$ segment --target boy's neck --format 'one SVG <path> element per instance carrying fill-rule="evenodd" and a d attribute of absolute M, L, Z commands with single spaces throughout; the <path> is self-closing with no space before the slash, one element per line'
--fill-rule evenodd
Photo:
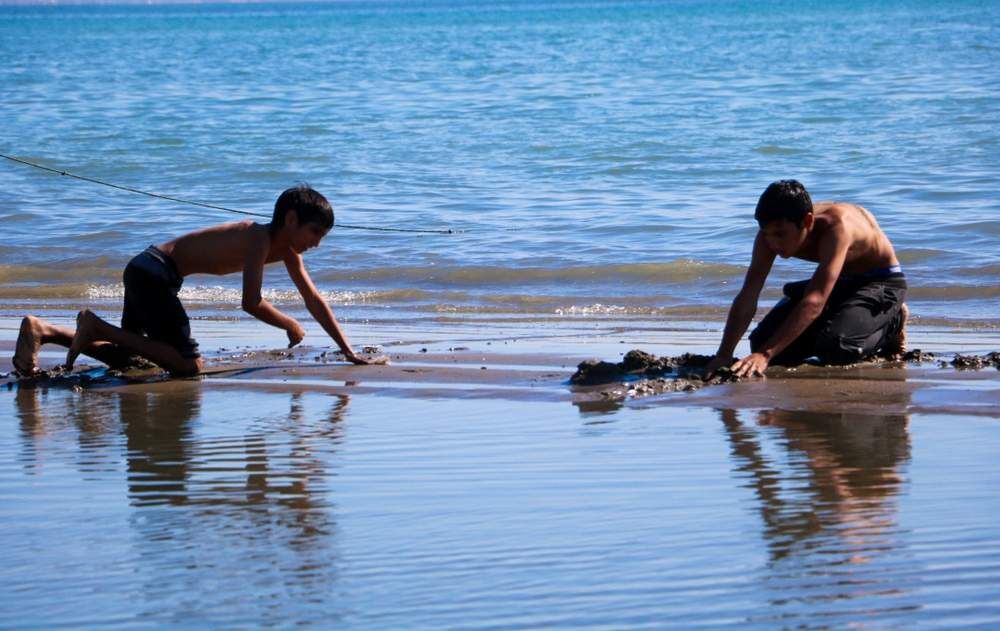
<path fill-rule="evenodd" d="M 270 240 L 272 244 L 276 242 L 282 235 L 283 230 L 279 227 L 276 227 L 273 222 L 268 222 L 270 223 L 264 224 L 257 223 L 256 225 L 263 227 L 267 232 Z"/>

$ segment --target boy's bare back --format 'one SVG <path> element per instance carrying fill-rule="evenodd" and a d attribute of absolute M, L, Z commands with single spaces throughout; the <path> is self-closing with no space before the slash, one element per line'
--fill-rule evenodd
<path fill-rule="evenodd" d="M 814 223 L 813 230 L 806 242 L 794 255 L 794 257 L 819 263 L 819 245 L 823 240 L 831 238 L 846 238 L 849 243 L 848 249 L 842 272 L 849 274 L 863 274 L 879 269 L 891 267 L 899 264 L 892 245 L 873 215 L 865 207 L 843 202 L 818 202 L 813 205 Z"/>
<path fill-rule="evenodd" d="M 243 271 L 248 253 L 252 250 L 267 250 L 266 262 L 270 263 L 283 259 L 289 248 L 272 248 L 267 226 L 247 220 L 239 222 L 222 224 L 189 233 L 158 246 L 157 247 L 173 259 L 181 275 L 202 274 L 223 275 Z"/>

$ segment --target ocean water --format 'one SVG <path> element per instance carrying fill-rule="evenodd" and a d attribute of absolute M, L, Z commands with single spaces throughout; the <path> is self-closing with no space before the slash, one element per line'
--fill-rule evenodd
<path fill-rule="evenodd" d="M 971 416 L 821 414 L 775 410 L 623 409 L 613 415 L 583 414 L 567 402 L 427 400 L 254 389 L 225 391 L 183 382 L 171 392 L 25 389 L 0 397 L 0 474 L 3 509 L 0 627 L 15 629 L 92 628 L 565 628 L 914 629 L 997 628 L 1000 617 L 995 450 L 996 419 Z"/>
<path fill-rule="evenodd" d="M 305 260 L 315 279 L 342 316 L 395 319 L 450 314 L 587 317 L 721 318 L 741 281 L 756 228 L 751 215 L 758 195 L 774 179 L 796 177 L 818 198 L 853 201 L 871 209 L 895 245 L 910 280 L 912 314 L 927 323 L 996 327 L 1000 281 L 1000 125 L 1000 4 L 968 0 L 860 2 L 559 1 L 379 1 L 357 2 L 160 6 L 0 6 L 0 152 L 119 185 L 268 215 L 278 192 L 302 180 L 329 195 L 341 224 L 455 231 L 451 234 L 390 233 L 338 228 Z M 144 246 L 235 215 L 126 193 L 0 160 L 0 312 L 13 316 L 30 309 L 72 314 L 83 304 L 110 311 L 118 308 L 120 270 Z M 191 277 L 184 298 L 197 315 L 230 314 L 239 302 L 239 278 Z M 809 264 L 780 262 L 764 301 L 775 299 L 781 282 L 809 275 Z M 266 278 L 272 299 L 294 310 L 291 284 L 278 269 Z"/>

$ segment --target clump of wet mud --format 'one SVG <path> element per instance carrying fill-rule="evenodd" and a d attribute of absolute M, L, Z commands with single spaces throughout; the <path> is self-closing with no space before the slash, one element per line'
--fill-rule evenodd
<path fill-rule="evenodd" d="M 569 381 L 575 385 L 588 386 L 611 384 L 616 386 L 598 392 L 599 396 L 606 398 L 620 398 L 646 396 L 675 392 L 690 392 L 705 386 L 740 381 L 727 367 L 717 370 L 707 379 L 704 371 L 712 356 L 688 354 L 672 357 L 658 357 L 636 349 L 629 351 L 618 364 L 594 359 L 581 362 Z"/>
<path fill-rule="evenodd" d="M 898 359 L 906 363 L 919 363 L 932 362 L 936 360 L 934 353 L 929 352 L 925 352 L 919 349 L 915 349 L 904 353 Z"/>
<path fill-rule="evenodd" d="M 62 363 L 49 369 L 35 369 L 31 374 L 25 374 L 17 370 L 7 373 L 0 373 L 1 378 L 15 378 L 18 384 L 27 386 L 51 382 L 72 382 L 85 384 L 97 381 L 134 379 L 136 375 L 146 376 L 150 374 L 164 372 L 160 368 L 151 362 L 139 356 L 131 356 L 127 361 L 117 364 L 113 367 L 103 367 L 75 372 L 67 369 Z"/>
<path fill-rule="evenodd" d="M 64 388 L 79 392 L 87 388 L 99 386 L 108 386 L 138 383 L 150 383 L 169 379 L 170 375 L 152 363 L 143 360 L 116 368 L 95 368 L 79 371 L 68 371 L 62 365 L 46 370 L 37 370 L 29 376 L 17 376 L 16 387 L 28 389 L 41 388 Z M 11 381 L 6 384 L 8 391 L 15 387 L 15 382 Z"/>
<path fill-rule="evenodd" d="M 965 369 L 978 370 L 992 367 L 1000 370 L 1000 352 L 995 351 L 981 356 L 956 354 L 950 365 L 960 369 Z"/>
<path fill-rule="evenodd" d="M 677 377 L 686 377 L 696 372 L 700 378 L 705 368 L 712 356 L 688 354 L 672 357 L 658 357 L 646 352 L 636 349 L 628 352 L 619 363 L 613 363 L 597 360 L 587 360 L 579 364 L 577 370 L 571 378 L 571 383 L 578 385 L 598 385 L 626 379 L 637 376 L 649 378 L 661 377 L 668 374 Z"/>
<path fill-rule="evenodd" d="M 905 363 L 928 363 L 933 362 L 942 368 L 951 367 L 961 370 L 980 370 L 988 368 L 995 368 L 1000 370 L 1000 352 L 995 351 L 982 355 L 966 355 L 959 353 L 955 353 L 953 358 L 949 361 L 938 359 L 935 354 L 915 349 L 904 354 L 900 359 Z"/>

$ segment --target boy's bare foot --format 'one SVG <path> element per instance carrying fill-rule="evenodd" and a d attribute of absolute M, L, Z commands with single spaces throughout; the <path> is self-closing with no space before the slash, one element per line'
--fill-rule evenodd
<path fill-rule="evenodd" d="M 16 342 L 15 353 L 12 359 L 12 363 L 19 376 L 28 377 L 39 371 L 37 363 L 38 359 L 38 353 L 42 343 L 43 333 L 43 322 L 34 316 L 26 316 L 22 320 L 18 337 Z"/>
<path fill-rule="evenodd" d="M 66 358 L 65 369 L 68 371 L 72 370 L 75 361 L 81 352 L 92 343 L 98 340 L 98 332 L 100 325 L 104 323 L 99 317 L 88 309 L 84 309 L 79 312 L 77 316 L 77 327 Z"/>
<path fill-rule="evenodd" d="M 908 307 L 905 303 L 901 305 L 901 315 L 902 321 L 898 331 L 887 340 L 883 353 L 887 359 L 901 359 L 906 352 L 907 341 L 906 340 L 906 327 L 909 315 L 909 311 Z"/>

